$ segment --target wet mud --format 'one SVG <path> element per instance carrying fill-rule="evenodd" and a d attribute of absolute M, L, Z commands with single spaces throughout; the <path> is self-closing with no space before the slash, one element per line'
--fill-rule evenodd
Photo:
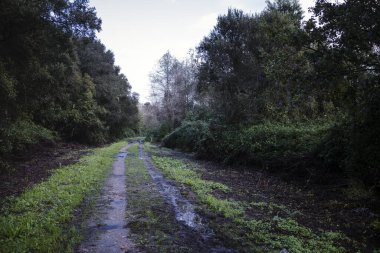
<path fill-rule="evenodd" d="M 125 159 L 127 155 L 128 146 L 122 149 L 117 156 L 113 165 L 113 169 L 104 186 L 101 194 L 96 204 L 94 213 L 87 222 L 87 238 L 79 247 L 78 252 L 118 253 L 127 252 L 136 252 L 133 243 L 128 238 L 129 231 L 126 227 L 125 210 L 127 205 L 125 183 L 126 179 L 125 174 Z"/>

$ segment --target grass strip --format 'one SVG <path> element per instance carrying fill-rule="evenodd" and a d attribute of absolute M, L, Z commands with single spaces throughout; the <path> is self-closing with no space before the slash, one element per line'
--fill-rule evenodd
<path fill-rule="evenodd" d="M 158 252 L 196 252 L 193 247 L 195 242 L 191 238 L 187 238 L 183 233 L 183 227 L 176 221 L 174 212 L 171 206 L 165 200 L 158 190 L 156 185 L 144 165 L 144 161 L 138 158 L 138 145 L 134 144 L 129 148 L 126 163 L 126 176 L 127 200 L 128 202 L 126 215 L 127 219 L 127 225 L 131 232 L 131 238 L 142 251 L 155 253 Z"/>
<path fill-rule="evenodd" d="M 90 155 L 82 157 L 78 163 L 67 166 L 57 170 L 45 181 L 25 191 L 21 196 L 9 200 L 8 204 L 2 208 L 2 215 L 0 218 L 0 252 L 73 252 L 73 248 L 80 241 L 80 231 L 74 223 L 74 215 L 77 210 L 86 197 L 100 188 L 114 160 L 114 156 L 122 147 L 126 145 L 126 142 L 119 142 L 107 147 L 95 149 Z"/>
<path fill-rule="evenodd" d="M 241 201 L 236 201 L 228 199 L 218 199 L 213 194 L 213 190 L 231 191 L 226 185 L 211 181 L 202 179 L 200 173 L 192 166 L 178 159 L 167 157 L 161 157 L 153 155 L 152 159 L 155 165 L 168 177 L 180 183 L 190 186 L 191 190 L 197 195 L 198 199 L 204 208 L 218 214 L 231 221 L 232 225 L 222 224 L 225 222 L 214 222 L 213 226 L 227 236 L 232 240 L 236 241 L 236 245 L 241 245 L 243 252 L 265 252 L 272 251 L 277 252 L 285 247 L 289 252 L 299 253 L 318 252 L 345 252 L 345 249 L 340 245 L 339 241 L 348 240 L 345 236 L 338 232 L 319 231 L 318 234 L 314 232 L 310 229 L 300 224 L 295 219 L 275 216 L 270 219 L 254 219 L 250 218 L 245 215 L 246 208 L 250 208 L 250 203 Z"/>

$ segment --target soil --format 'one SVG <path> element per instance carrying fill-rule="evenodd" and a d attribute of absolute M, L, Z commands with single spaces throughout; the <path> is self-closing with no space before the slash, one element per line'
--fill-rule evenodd
<path fill-rule="evenodd" d="M 16 196 L 21 194 L 25 189 L 43 181 L 45 179 L 50 176 L 55 169 L 59 169 L 60 167 L 78 162 L 80 157 L 89 152 L 89 147 L 81 144 L 60 142 L 55 143 L 51 142 L 44 142 L 33 146 L 26 152 L 13 155 L 7 162 L 10 167 L 6 170 L 0 170 L 0 199 L 10 196 Z"/>

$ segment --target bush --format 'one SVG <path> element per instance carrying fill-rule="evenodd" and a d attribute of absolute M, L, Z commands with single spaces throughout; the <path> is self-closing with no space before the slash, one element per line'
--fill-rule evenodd
<path fill-rule="evenodd" d="M 368 186 L 380 185 L 380 145 L 376 128 L 363 126 L 346 120 L 339 124 L 334 124 L 328 121 L 324 122 L 292 123 L 287 124 L 281 123 L 265 123 L 254 125 L 248 128 L 242 128 L 230 126 L 216 126 L 201 120 L 186 121 L 178 128 L 164 138 L 161 144 L 170 148 L 178 148 L 185 151 L 195 152 L 201 158 L 219 161 L 230 164 L 255 164 L 271 168 L 293 168 L 298 172 L 308 169 L 346 174 L 347 176 L 363 180 Z"/>
<path fill-rule="evenodd" d="M 147 130 L 146 133 L 146 140 L 150 142 L 160 142 L 170 131 L 170 127 L 166 124 L 161 124 L 159 128 Z"/>
<path fill-rule="evenodd" d="M 123 134 L 125 138 L 134 137 L 136 135 L 135 131 L 130 128 L 126 128 L 125 130 L 124 128 L 124 134 Z"/>
<path fill-rule="evenodd" d="M 28 146 L 36 143 L 42 140 L 54 140 L 55 134 L 51 131 L 45 128 L 34 123 L 28 119 L 21 119 L 0 130 L 0 152 L 3 156 L 10 153 L 24 150 Z"/>
<path fill-rule="evenodd" d="M 206 143 L 211 137 L 209 126 L 209 123 L 199 120 L 194 121 L 184 121 L 180 127 L 176 129 L 165 137 L 163 138 L 162 143 L 165 146 L 171 148 L 178 148 L 182 150 L 187 151 L 193 152 L 195 151 L 199 153 L 205 148 Z"/>
<path fill-rule="evenodd" d="M 326 167 L 331 168 L 340 172 L 344 172 L 349 176 L 364 181 L 366 185 L 380 187 L 380 145 L 379 132 L 380 126 L 379 122 L 374 120 L 371 125 L 366 121 L 360 124 L 358 121 L 347 120 L 342 123 L 336 125 L 330 129 L 318 148 L 318 157 L 324 161 Z"/>
<path fill-rule="evenodd" d="M 229 163 L 234 163 L 245 164 L 278 162 L 285 163 L 289 160 L 306 157 L 313 153 L 321 141 L 330 126 L 329 124 L 318 124 L 314 123 L 302 124 L 284 124 L 262 123 L 264 124 L 255 125 L 249 128 L 239 129 L 224 129 L 214 132 L 213 145 L 208 146 L 214 149 L 209 151 L 210 154 L 219 160 Z"/>
<path fill-rule="evenodd" d="M 238 128 L 222 126 L 210 128 L 210 124 L 200 121 L 186 122 L 180 127 L 165 137 L 162 142 L 164 146 L 171 148 L 179 148 L 186 151 L 195 151 L 201 158 L 214 159 L 227 163 L 236 164 L 246 164 L 276 162 L 280 161 L 285 162 L 290 159 L 308 156 L 314 152 L 326 134 L 332 124 L 326 123 L 283 124 L 265 123 L 246 128 Z"/>

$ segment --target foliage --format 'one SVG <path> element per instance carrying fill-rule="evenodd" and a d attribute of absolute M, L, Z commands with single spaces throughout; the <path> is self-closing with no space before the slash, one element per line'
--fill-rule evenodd
<path fill-rule="evenodd" d="M 240 131 L 232 130 L 222 131 L 219 136 L 213 139 L 218 139 L 221 145 L 212 153 L 217 155 L 226 161 L 238 163 L 246 163 L 259 162 L 263 163 L 278 160 L 286 163 L 286 159 L 305 157 L 311 154 L 324 136 L 329 126 L 328 124 L 317 124 L 313 123 L 303 124 L 284 124 L 264 123 L 266 124 L 255 125 L 249 128 Z"/>
<path fill-rule="evenodd" d="M 69 223 L 73 221 L 76 209 L 83 201 L 85 197 L 99 188 L 113 161 L 113 157 L 126 142 L 120 142 L 104 148 L 95 149 L 93 153 L 84 157 L 76 164 L 70 165 L 54 171 L 53 175 L 47 180 L 24 192 L 21 196 L 9 200 L 8 203 L 1 208 L 0 227 L 0 252 L 43 252 L 72 251 L 79 238 L 78 229 Z"/>
<path fill-rule="evenodd" d="M 94 40 L 89 41 L 84 39 L 77 42 L 81 73 L 90 76 L 94 84 L 94 98 L 98 106 L 95 112 L 105 130 L 103 134 L 106 141 L 113 140 L 123 137 L 126 129 L 131 129 L 137 132 L 138 116 L 138 111 L 137 107 L 138 99 L 138 94 L 131 93 L 131 86 L 125 76 L 120 73 L 120 68 L 114 65 L 114 55 L 110 50 L 106 50 L 105 46 L 98 41 Z"/>
<path fill-rule="evenodd" d="M 0 136 L 1 150 L 0 159 L 4 159 L 9 154 L 38 140 L 37 127 L 45 137 L 47 132 L 54 132 L 65 140 L 94 144 L 100 144 L 122 137 L 126 128 L 136 129 L 137 121 L 137 95 L 131 95 L 130 87 L 124 75 L 119 73 L 119 68 L 115 66 L 112 52 L 106 51 L 103 45 L 95 39 L 95 33 L 100 30 L 101 21 L 96 15 L 95 8 L 89 6 L 88 0 L 78 0 L 74 1 L 64 0 L 57 1 L 47 0 L 39 1 L 6 0 L 0 2 L 0 119 Z M 18 125 L 21 130 L 14 130 Z"/>
<path fill-rule="evenodd" d="M 199 79 L 198 90 L 200 94 L 200 99 L 207 101 L 208 108 L 221 118 L 227 124 L 250 124 L 262 121 L 274 120 L 278 121 L 313 119 L 329 114 L 335 109 L 330 96 L 308 82 L 312 69 L 305 53 L 304 45 L 307 36 L 301 26 L 302 11 L 298 1 L 282 1 L 268 2 L 268 7 L 261 13 L 254 15 L 250 15 L 235 9 L 229 9 L 227 14 L 219 16 L 217 24 L 208 36 L 200 43 L 198 50 L 201 60 L 199 71 Z"/>
<path fill-rule="evenodd" d="M 281 167 L 289 165 L 295 161 L 302 159 L 308 160 L 318 152 L 320 153 L 320 159 L 326 159 L 326 164 L 330 154 L 320 152 L 322 142 L 326 141 L 332 124 L 328 122 L 288 123 L 289 124 L 280 123 L 264 123 L 245 128 L 233 127 L 221 127 L 217 128 L 211 124 L 203 121 L 191 121 L 185 122 L 178 128 L 163 139 L 162 144 L 167 147 L 196 152 L 198 156 L 208 159 L 215 159 L 226 163 L 239 164 L 259 164 L 263 166 Z"/>
<path fill-rule="evenodd" d="M 198 120 L 196 121 L 183 121 L 180 127 L 179 127 L 169 134 L 162 139 L 162 144 L 167 147 L 172 148 L 177 148 L 181 149 L 185 151 L 199 151 L 203 149 L 210 137 L 209 123 L 204 121 Z"/>
<path fill-rule="evenodd" d="M 313 45 L 313 51 L 310 55 L 316 70 L 316 76 L 324 83 L 329 84 L 329 90 L 335 93 L 336 100 L 341 104 L 347 115 L 335 131 L 342 136 L 340 143 L 344 144 L 336 148 L 344 149 L 344 153 L 340 162 L 353 176 L 363 178 L 369 185 L 379 185 L 380 180 L 379 167 L 379 157 L 380 151 L 379 146 L 380 112 L 379 108 L 380 94 L 379 81 L 380 71 L 379 52 L 380 38 L 378 34 L 378 29 L 380 9 L 377 1 L 347 1 L 340 3 L 333 3 L 323 0 L 318 0 L 313 10 L 315 17 L 309 20 L 305 28 L 309 35 L 311 45 Z"/>
<path fill-rule="evenodd" d="M 47 129 L 42 127 L 35 124 L 30 120 L 19 120 L 11 125 L 6 129 L 0 132 L 5 136 L 0 136 L 2 140 L 0 147 L 0 153 L 7 153 L 11 151 L 19 151 L 24 150 L 26 146 L 37 143 L 42 140 L 47 140 L 54 141 L 55 137 L 53 132 Z"/>

